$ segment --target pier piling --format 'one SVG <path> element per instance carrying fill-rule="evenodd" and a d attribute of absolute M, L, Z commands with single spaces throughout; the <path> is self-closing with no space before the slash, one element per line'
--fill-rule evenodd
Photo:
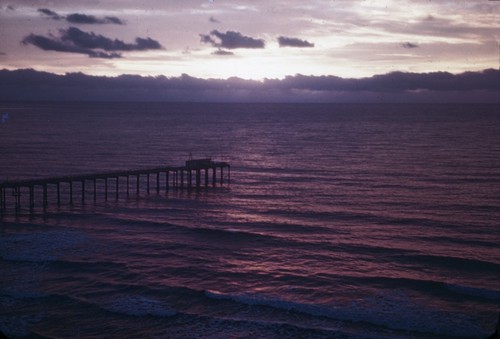
<path fill-rule="evenodd" d="M 116 176 L 116 186 L 115 195 L 115 199 L 118 200 L 119 196 L 119 176 Z"/>
<path fill-rule="evenodd" d="M 168 167 L 161 167 L 150 169 L 144 169 L 74 176 L 0 182 L 0 217 L 4 217 L 10 208 L 14 208 L 16 214 L 21 213 L 23 201 L 28 200 L 28 207 L 31 214 L 36 206 L 36 192 L 41 186 L 42 190 L 42 207 L 45 212 L 49 204 L 49 185 L 55 185 L 55 199 L 57 206 L 61 206 L 63 195 L 69 195 L 69 204 L 72 205 L 74 196 L 73 187 L 74 182 L 81 184 L 80 195 L 80 200 L 83 205 L 86 201 L 86 182 L 91 179 L 93 188 L 93 200 L 96 204 L 99 191 L 104 193 L 104 200 L 108 201 L 108 179 L 115 179 L 115 199 L 119 200 L 120 177 L 126 177 L 126 193 L 128 198 L 130 193 L 130 176 L 135 176 L 136 182 L 136 195 L 140 196 L 140 187 L 141 175 L 147 175 L 147 194 L 150 194 L 150 174 L 156 174 L 156 193 L 160 194 L 163 186 L 160 174 L 165 173 L 165 182 L 164 189 L 166 193 L 171 189 L 200 189 L 202 184 L 202 170 L 205 175 L 204 186 L 208 188 L 210 180 L 210 169 L 212 169 L 212 186 L 216 186 L 219 178 L 222 186 L 224 182 L 224 169 L 227 168 L 227 182 L 230 183 L 230 165 L 226 162 L 216 162 L 209 159 L 186 160 L 186 166 Z M 103 189 L 97 190 L 97 180 L 104 180 Z M 61 189 L 61 183 L 68 183 L 70 192 Z M 22 192 L 28 190 L 29 197 L 22 199 Z M 217 177 L 217 169 L 220 169 L 220 178 Z M 193 170 L 196 177 L 193 184 Z M 54 195 L 52 188 L 50 195 Z"/>
<path fill-rule="evenodd" d="M 129 175 L 127 175 L 126 178 L 126 186 L 127 184 L 126 190 L 126 194 L 128 198 L 129 196 Z"/>
<path fill-rule="evenodd" d="M 85 180 L 84 178 L 81 182 L 81 192 L 82 194 L 81 199 L 82 205 L 85 201 Z"/>

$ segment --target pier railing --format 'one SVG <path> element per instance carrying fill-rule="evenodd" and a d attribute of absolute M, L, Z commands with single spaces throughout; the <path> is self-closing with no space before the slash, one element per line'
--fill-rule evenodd
<path fill-rule="evenodd" d="M 126 189 L 124 193 L 128 196 L 135 193 L 138 197 L 140 193 L 141 178 L 146 175 L 146 183 L 147 195 L 152 190 L 150 176 L 155 177 L 156 187 L 152 187 L 158 194 L 163 190 L 167 192 L 171 189 L 198 189 L 202 187 L 215 186 L 219 183 L 223 185 L 225 181 L 230 182 L 230 164 L 226 162 L 216 162 L 208 159 L 186 161 L 186 166 L 171 167 L 171 166 L 100 173 L 25 180 L 0 182 L 0 216 L 6 214 L 9 206 L 13 205 L 16 215 L 22 209 L 22 196 L 27 196 L 29 209 L 33 211 L 35 204 L 36 190 L 42 188 L 42 194 L 41 205 L 45 211 L 50 202 L 55 200 L 58 206 L 61 205 L 62 185 L 69 187 L 69 203 L 73 204 L 75 192 L 74 183 L 80 183 L 79 195 L 81 202 L 85 203 L 86 197 L 92 192 L 92 200 L 96 203 L 98 194 L 97 183 L 100 180 L 104 182 L 104 189 L 99 193 L 104 194 L 104 199 L 107 200 L 110 192 L 109 181 L 114 181 L 114 187 L 115 199 L 119 198 L 120 178 L 124 178 L 126 182 Z M 55 198 L 49 199 L 49 186 L 55 186 Z M 224 176 L 224 169 L 228 170 Z M 163 186 L 161 178 L 164 177 Z M 86 184 L 90 183 L 90 187 Z"/>

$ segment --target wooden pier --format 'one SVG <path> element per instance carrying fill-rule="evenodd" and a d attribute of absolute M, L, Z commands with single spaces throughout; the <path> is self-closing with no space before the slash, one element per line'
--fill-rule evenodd
<path fill-rule="evenodd" d="M 158 195 L 162 190 L 167 192 L 171 189 L 184 190 L 198 189 L 210 186 L 223 185 L 225 178 L 230 183 L 230 164 L 226 162 L 218 162 L 207 159 L 186 160 L 185 166 L 169 167 L 160 167 L 148 169 L 141 169 L 92 174 L 28 180 L 10 181 L 0 183 L 0 218 L 8 212 L 8 207 L 13 205 L 16 215 L 21 211 L 22 203 L 28 198 L 28 205 L 30 212 L 34 211 L 36 192 L 42 189 L 41 205 L 45 212 L 50 202 L 61 205 L 64 195 L 69 204 L 73 204 L 75 194 L 77 194 L 82 204 L 86 201 L 87 196 L 92 193 L 93 202 L 97 202 L 98 194 L 104 194 L 104 200 L 108 201 L 109 193 L 114 193 L 116 199 L 118 199 L 120 192 L 120 179 L 127 181 L 125 191 L 121 193 L 129 197 L 132 193 L 139 197 L 141 189 L 141 179 L 146 176 L 146 193 L 150 194 L 151 189 L 155 189 Z M 97 185 L 100 180 L 104 185 L 103 189 L 98 190 Z M 114 181 L 114 189 L 109 187 L 109 181 Z M 151 175 L 154 183 L 156 187 L 151 187 Z M 52 199 L 49 199 L 49 186 L 52 194 Z M 224 169 L 227 169 L 227 175 L 224 174 Z M 65 192 L 61 189 L 65 187 Z M 77 193 L 75 188 L 79 189 Z"/>

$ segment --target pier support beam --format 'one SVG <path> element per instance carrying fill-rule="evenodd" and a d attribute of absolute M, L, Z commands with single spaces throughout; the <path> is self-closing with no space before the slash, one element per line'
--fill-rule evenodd
<path fill-rule="evenodd" d="M 128 198 L 129 196 L 129 176 L 127 173 L 126 179 L 126 183 L 127 187 L 126 192 Z"/>
<path fill-rule="evenodd" d="M 71 181 L 69 181 L 70 187 L 70 204 L 73 204 L 73 182 Z"/>
<path fill-rule="evenodd" d="M 107 201 L 108 197 L 108 179 L 109 178 L 105 177 L 105 201 Z"/>
<path fill-rule="evenodd" d="M 157 184 L 156 189 L 158 195 L 160 192 L 160 172 L 157 172 L 156 175 L 156 180 Z"/>
<path fill-rule="evenodd" d="M 165 174 L 166 190 L 167 193 L 169 190 L 169 171 L 167 170 Z"/>
<path fill-rule="evenodd" d="M 47 188 L 47 184 L 44 184 L 43 187 L 43 195 L 42 202 L 43 208 L 45 211 L 48 205 L 48 199 Z"/>
<path fill-rule="evenodd" d="M 81 188 L 82 192 L 81 192 L 82 194 L 81 201 L 83 205 L 85 202 L 85 180 L 84 178 L 81 182 Z"/>
<path fill-rule="evenodd" d="M 147 194 L 151 193 L 150 192 L 150 175 L 151 174 L 147 173 Z"/>
<path fill-rule="evenodd" d="M 4 189 L 2 188 L 0 188 L 0 216 L 4 217 L 3 216 L 4 212 L 4 208 L 3 204 L 4 200 L 3 193 Z"/>
<path fill-rule="evenodd" d="M 32 212 L 34 208 L 34 186 L 30 186 L 29 189 L 29 202 L 30 212 Z"/>
<path fill-rule="evenodd" d="M 115 199 L 118 200 L 119 196 L 119 176 L 117 176 L 116 179 L 116 186 L 115 195 Z"/>
<path fill-rule="evenodd" d="M 0 188 L 0 217 L 3 217 L 4 213 L 4 189 L 2 188 Z"/>
<path fill-rule="evenodd" d="M 14 191 L 15 201 L 15 210 L 16 214 L 18 214 L 20 209 L 20 188 L 21 187 L 17 186 Z"/>
<path fill-rule="evenodd" d="M 97 199 L 96 190 L 96 180 L 97 180 L 94 176 L 93 181 L 93 199 L 95 203 Z"/>
<path fill-rule="evenodd" d="M 136 195 L 139 196 L 140 188 L 140 174 L 137 174 L 136 179 Z"/>
<path fill-rule="evenodd" d="M 200 188 L 201 178 L 201 169 L 197 169 L 196 172 L 196 188 L 198 189 Z"/>

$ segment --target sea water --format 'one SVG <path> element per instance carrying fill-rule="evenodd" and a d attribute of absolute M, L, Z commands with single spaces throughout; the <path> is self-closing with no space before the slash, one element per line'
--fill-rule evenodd
<path fill-rule="evenodd" d="M 23 205 L 17 216 L 9 204 L 0 225 L 0 330 L 9 337 L 250 338 L 483 338 L 495 331 L 500 299 L 500 114 L 498 105 L 316 104 L 26 103 L 1 103 L 0 112 L 9 117 L 0 124 L 0 181 L 61 176 L 183 164 L 190 156 L 228 161 L 231 165 L 231 182 L 189 191 L 163 188 L 126 196 L 123 178 L 118 197 L 92 199 L 92 192 L 83 204 L 77 197 L 71 205 L 64 186 L 61 207 L 51 198 L 45 212 L 41 206 L 40 192 L 36 193 L 34 211 Z"/>

